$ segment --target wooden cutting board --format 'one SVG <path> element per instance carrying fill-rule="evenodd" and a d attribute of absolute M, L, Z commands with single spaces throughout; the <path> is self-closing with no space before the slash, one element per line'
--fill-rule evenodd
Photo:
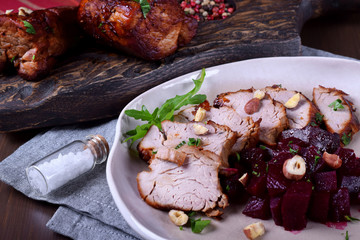
<path fill-rule="evenodd" d="M 125 55 L 118 51 L 102 47 L 92 42 L 83 44 L 61 59 L 58 65 L 48 77 L 38 82 L 26 82 L 16 75 L 10 76 L 0 75 L 0 132 L 5 132 L 82 122 L 113 117 L 118 115 L 123 107 L 136 96 L 152 87 L 176 77 L 202 68 L 251 58 L 275 56 L 296 56 L 301 54 L 301 41 L 299 34 L 303 25 L 308 19 L 320 16 L 330 11 L 356 9 L 360 8 L 360 0 L 235 0 L 236 10 L 230 17 L 224 20 L 206 22 L 199 25 L 197 34 L 190 44 L 180 49 L 173 55 L 161 61 L 149 62 L 130 56 Z"/>

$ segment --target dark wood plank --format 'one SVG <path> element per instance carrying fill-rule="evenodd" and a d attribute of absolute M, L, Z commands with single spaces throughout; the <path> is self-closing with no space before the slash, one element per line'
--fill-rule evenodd
<path fill-rule="evenodd" d="M 1 77 L 0 96 L 0 131 L 4 132 L 73 123 L 112 117 L 118 115 L 123 106 L 136 96 L 150 88 L 173 78 L 201 68 L 250 58 L 274 56 L 295 56 L 300 54 L 300 42 L 299 32 L 304 22 L 310 18 L 336 9 L 359 8 L 360 0 L 337 0 L 333 1 L 321 0 L 308 1 L 304 0 L 235 0 L 236 10 L 232 16 L 223 20 L 200 23 L 197 34 L 190 44 L 180 49 L 173 55 L 161 61 L 149 62 L 134 57 L 126 56 L 108 49 L 87 47 L 80 49 L 74 54 L 67 56 L 58 67 L 48 77 L 37 83 L 26 82 L 16 76 L 8 77 Z"/>

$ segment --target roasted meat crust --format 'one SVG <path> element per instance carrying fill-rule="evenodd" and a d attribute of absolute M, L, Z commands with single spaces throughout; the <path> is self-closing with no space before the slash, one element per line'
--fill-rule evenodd
<path fill-rule="evenodd" d="M 100 40 L 106 44 L 132 55 L 149 60 L 158 60 L 166 57 L 174 53 L 178 46 L 182 46 L 190 42 L 196 32 L 198 22 L 194 19 L 186 16 L 176 0 L 149 0 L 151 8 L 145 19 L 139 3 L 131 0 L 83 0 L 80 4 L 78 14 L 78 20 L 87 33 Z"/>
<path fill-rule="evenodd" d="M 79 30 L 76 23 L 76 19 L 77 7 L 57 7 L 46 9 L 33 11 L 32 13 L 25 16 L 20 16 L 16 13 L 0 15 L 0 71 L 4 70 L 5 66 L 12 65 L 17 69 L 19 75 L 23 78 L 31 81 L 38 80 L 49 72 L 55 62 L 55 57 L 63 54 L 72 46 L 76 43 L 79 37 Z"/>

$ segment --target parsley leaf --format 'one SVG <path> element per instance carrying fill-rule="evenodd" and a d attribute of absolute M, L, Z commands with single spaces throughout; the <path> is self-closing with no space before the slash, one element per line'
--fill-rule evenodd
<path fill-rule="evenodd" d="M 190 220 L 192 232 L 195 233 L 201 233 L 206 226 L 210 224 L 211 220 L 201 220 L 201 218 L 196 219 L 196 220 L 191 218 Z"/>
<path fill-rule="evenodd" d="M 323 115 L 318 112 L 315 114 L 315 120 L 317 124 L 318 122 L 318 124 L 322 123 L 324 116 L 325 115 Z"/>
<path fill-rule="evenodd" d="M 33 62 L 35 59 L 35 55 L 33 55 L 32 58 Z"/>
<path fill-rule="evenodd" d="M 144 17 L 145 19 L 147 14 L 150 11 L 151 7 L 148 1 L 146 0 L 133 0 L 136 2 L 140 4 Z"/>
<path fill-rule="evenodd" d="M 226 187 L 226 191 L 229 192 L 230 190 L 230 186 L 228 184 Z"/>
<path fill-rule="evenodd" d="M 237 152 L 236 153 L 236 157 L 238 162 L 240 162 L 241 158 L 240 154 Z"/>
<path fill-rule="evenodd" d="M 260 176 L 260 172 L 252 171 L 252 174 L 258 177 Z"/>
<path fill-rule="evenodd" d="M 193 138 L 189 138 L 188 145 L 191 146 L 199 146 L 201 143 L 201 139 L 197 138 L 198 139 Z"/>
<path fill-rule="evenodd" d="M 15 56 L 13 56 L 10 61 L 12 64 L 14 62 L 15 58 Z"/>
<path fill-rule="evenodd" d="M 344 105 L 343 107 L 342 102 L 340 99 L 338 99 L 336 100 L 327 106 L 333 109 L 335 111 L 337 111 L 339 109 L 344 109 Z"/>
<path fill-rule="evenodd" d="M 175 148 L 175 149 L 179 149 L 181 147 L 185 144 L 187 143 L 184 141 L 182 141 L 182 142 L 178 144 Z"/>
<path fill-rule="evenodd" d="M 263 150 L 266 150 L 266 147 L 264 145 L 260 145 L 259 148 Z"/>
<path fill-rule="evenodd" d="M 183 226 L 179 226 L 179 230 L 183 231 Z"/>
<path fill-rule="evenodd" d="M 315 156 L 315 161 L 314 162 L 313 169 L 315 169 L 316 165 L 317 165 L 319 160 L 321 157 L 319 156 Z"/>
<path fill-rule="evenodd" d="M 187 93 L 183 95 L 177 95 L 173 98 L 166 100 L 164 104 L 160 108 L 156 108 L 152 114 L 143 105 L 141 110 L 130 109 L 125 111 L 125 114 L 138 120 L 147 121 L 148 123 L 136 127 L 135 129 L 128 132 L 126 134 L 132 136 L 124 140 L 124 142 L 131 140 L 133 142 L 140 138 L 144 137 L 148 130 L 152 125 L 156 125 L 161 130 L 161 122 L 165 120 L 172 120 L 174 112 L 178 110 L 183 106 L 190 104 L 200 104 L 206 100 L 206 95 L 202 94 L 195 95 L 200 89 L 204 80 L 205 76 L 205 69 L 202 69 L 199 79 L 193 80 L 195 86 L 192 90 Z"/>
<path fill-rule="evenodd" d="M 342 143 L 346 146 L 347 145 L 351 142 L 351 133 L 348 134 L 348 135 L 345 133 L 344 132 L 341 138 Z"/>
<path fill-rule="evenodd" d="M 298 150 L 292 149 L 290 146 L 289 151 L 289 152 L 293 154 L 297 154 L 298 152 Z"/>
<path fill-rule="evenodd" d="M 348 231 L 346 231 L 345 240 L 349 240 L 349 236 Z"/>
<path fill-rule="evenodd" d="M 35 35 L 36 33 L 36 32 L 32 24 L 27 21 L 21 21 L 23 22 L 25 27 L 26 27 L 26 31 L 27 33 Z"/>
<path fill-rule="evenodd" d="M 346 215 L 345 214 L 345 219 L 350 222 L 359 221 L 360 221 L 360 219 L 356 218 Z"/>

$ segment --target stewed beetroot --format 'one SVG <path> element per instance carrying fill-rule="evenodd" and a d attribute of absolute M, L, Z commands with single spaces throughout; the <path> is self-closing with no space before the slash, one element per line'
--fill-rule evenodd
<path fill-rule="evenodd" d="M 271 217 L 270 210 L 270 202 L 268 197 L 263 198 L 255 197 L 257 196 L 252 196 L 249 200 L 245 207 L 245 208 L 242 213 L 247 216 L 255 218 L 257 218 L 265 220 L 269 219 Z"/>
<path fill-rule="evenodd" d="M 306 227 L 307 221 L 306 214 L 311 197 L 312 189 L 312 184 L 309 182 L 302 181 L 293 182 L 286 192 L 283 197 L 281 205 L 281 212 L 283 225 L 286 230 L 301 230 Z"/>
<path fill-rule="evenodd" d="M 306 227 L 308 218 L 314 221 L 323 223 L 329 221 L 337 222 L 348 220 L 344 217 L 350 214 L 350 196 L 354 202 L 360 203 L 360 159 L 356 157 L 353 150 L 341 147 L 339 135 L 330 133 L 318 127 L 308 126 L 302 129 L 292 129 L 283 131 L 276 146 L 262 146 L 243 150 L 239 155 L 241 161 L 236 161 L 237 167 L 243 166 L 249 175 L 249 180 L 245 189 L 251 196 L 243 211 L 245 215 L 256 218 L 265 219 L 272 217 L 276 225 L 282 226 L 287 230 L 300 230 Z M 305 176 L 299 180 L 290 180 L 285 177 L 283 171 L 283 165 L 285 161 L 294 157 L 298 155 L 304 159 L 306 166 Z M 331 168 L 322 157 L 324 152 L 338 155 L 342 162 L 342 166 L 336 170 Z"/>
<path fill-rule="evenodd" d="M 344 217 L 346 216 L 350 216 L 350 200 L 349 193 L 347 188 L 339 188 L 335 193 L 331 194 L 330 200 L 329 217 L 330 221 L 335 222 L 347 221 L 348 220 Z"/>
<path fill-rule="evenodd" d="M 318 191 L 325 191 L 329 192 L 336 191 L 337 187 L 337 180 L 336 171 L 331 171 L 329 172 L 324 172 L 316 173 L 314 176 L 314 180 L 315 190 Z"/>
<path fill-rule="evenodd" d="M 328 221 L 328 217 L 330 198 L 330 192 L 323 192 L 313 191 L 311 198 L 308 214 L 309 219 L 314 220 L 312 221 L 320 222 L 324 223 Z"/>

